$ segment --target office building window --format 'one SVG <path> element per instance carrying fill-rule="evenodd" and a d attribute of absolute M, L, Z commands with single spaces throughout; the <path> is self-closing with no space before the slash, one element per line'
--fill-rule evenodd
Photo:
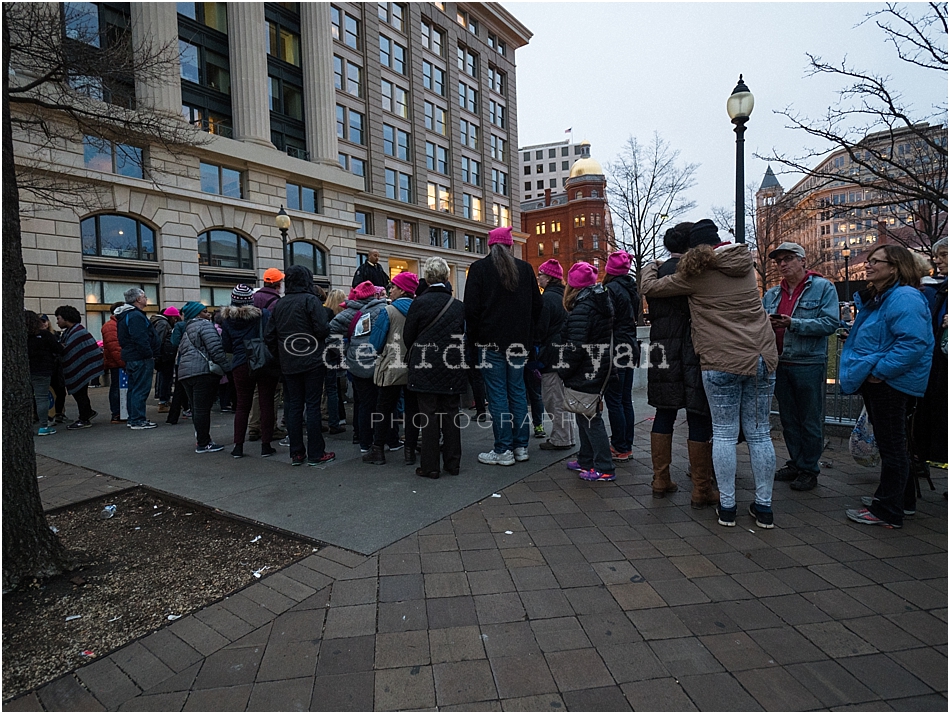
<path fill-rule="evenodd" d="M 465 109 L 475 114 L 478 114 L 479 100 L 479 93 L 477 89 L 469 86 L 463 82 L 458 83 L 459 90 L 458 95 L 460 108 Z"/>
<path fill-rule="evenodd" d="M 287 207 L 291 209 L 304 211 L 312 213 L 318 213 L 320 209 L 318 199 L 319 195 L 318 191 L 312 188 L 298 185 L 288 182 L 286 185 L 286 197 Z"/>
<path fill-rule="evenodd" d="M 302 87 L 274 76 L 269 76 L 269 93 L 270 111 L 278 113 L 302 122 L 304 117 L 303 112 L 303 94 Z"/>
<path fill-rule="evenodd" d="M 382 105 L 383 109 L 391 112 L 403 118 L 409 118 L 408 94 L 408 90 L 383 79 L 381 83 Z"/>
<path fill-rule="evenodd" d="M 143 150 L 137 147 L 117 143 L 97 137 L 86 135 L 83 137 L 84 157 L 84 165 L 88 169 L 135 178 L 143 178 L 144 172 Z"/>
<path fill-rule="evenodd" d="M 555 179 L 549 179 L 549 187 L 553 189 L 557 187 L 557 180 Z"/>
<path fill-rule="evenodd" d="M 490 138 L 490 152 L 491 158 L 500 162 L 507 162 L 507 141 L 503 138 L 493 134 Z"/>
<path fill-rule="evenodd" d="M 373 230 L 372 225 L 372 215 L 370 212 L 357 210 L 355 213 L 355 219 L 359 226 L 356 230 L 356 234 L 367 235 L 372 234 Z"/>
<path fill-rule="evenodd" d="M 327 253 L 316 245 L 307 241 L 298 240 L 289 243 L 289 263 L 292 265 L 298 265 L 306 267 L 316 276 L 327 276 Z"/>
<path fill-rule="evenodd" d="M 406 48 L 384 35 L 380 35 L 379 43 L 380 47 L 380 63 L 400 74 L 406 74 Z"/>
<path fill-rule="evenodd" d="M 492 204 L 493 221 L 495 226 L 506 226 L 510 225 L 510 212 L 508 207 L 497 203 Z"/>
<path fill-rule="evenodd" d="M 481 163 L 468 157 L 463 156 L 461 161 L 462 169 L 462 180 L 473 185 L 481 186 Z"/>
<path fill-rule="evenodd" d="M 405 32 L 405 22 L 407 15 L 406 6 L 400 3 L 378 2 L 378 16 L 380 20 L 390 25 L 401 32 Z"/>
<path fill-rule="evenodd" d="M 425 127 L 429 130 L 444 136 L 446 133 L 446 109 L 438 106 L 430 102 L 424 102 L 425 112 Z"/>
<path fill-rule="evenodd" d="M 524 190 L 527 191 L 531 191 L 532 189 L 532 185 L 530 181 L 526 181 L 525 183 L 524 181 Z M 526 196 L 527 199 L 531 196 Z"/>
<path fill-rule="evenodd" d="M 200 185 L 203 192 L 221 195 L 236 198 L 243 198 L 242 181 L 242 175 L 240 171 L 200 161 Z"/>
<path fill-rule="evenodd" d="M 299 32 L 294 32 L 292 28 L 282 26 L 279 21 L 267 20 L 268 28 L 266 50 L 268 55 L 298 67 L 300 66 L 300 37 Z"/>
<path fill-rule="evenodd" d="M 445 96 L 445 71 L 439 67 L 427 61 L 423 61 L 423 84 L 425 88 L 441 96 Z"/>
<path fill-rule="evenodd" d="M 558 169 L 557 168 L 556 162 L 551 162 L 548 167 L 548 171 L 550 172 L 554 172 Z"/>
<path fill-rule="evenodd" d="M 474 53 L 466 47 L 459 45 L 457 49 L 457 61 L 459 72 L 467 74 L 471 77 L 477 79 L 478 77 L 478 55 Z"/>
<path fill-rule="evenodd" d="M 364 125 L 364 115 L 361 113 L 340 105 L 336 105 L 337 132 L 338 138 L 344 139 L 356 144 L 365 144 Z"/>
<path fill-rule="evenodd" d="M 465 119 L 460 119 L 460 140 L 463 146 L 473 149 L 479 149 L 479 127 L 475 124 Z"/>
<path fill-rule="evenodd" d="M 492 190 L 498 194 L 508 196 L 508 176 L 506 172 L 503 172 L 497 169 L 492 169 Z"/>
<path fill-rule="evenodd" d="M 341 41 L 348 46 L 357 50 L 361 49 L 361 43 L 360 22 L 355 18 L 334 6 L 331 6 L 331 16 L 332 34 L 335 39 Z"/>
<path fill-rule="evenodd" d="M 496 35 L 489 33 L 488 38 L 488 43 L 490 47 L 503 56 L 506 56 L 507 52 L 507 47 L 505 42 L 499 39 Z"/>
<path fill-rule="evenodd" d="M 446 249 L 455 249 L 455 236 L 454 231 L 444 228 L 430 226 L 429 233 L 430 239 L 429 246 L 440 247 Z"/>
<path fill-rule="evenodd" d="M 390 169 L 385 169 L 385 177 L 386 197 L 397 200 L 407 203 L 412 203 L 411 190 L 411 176 L 407 174 Z"/>
<path fill-rule="evenodd" d="M 444 32 L 425 20 L 422 20 L 421 27 L 422 43 L 424 47 L 440 57 L 444 56 Z"/>
<path fill-rule="evenodd" d="M 536 183 L 536 187 L 539 191 L 543 189 L 544 187 L 544 181 L 539 179 Z"/>
<path fill-rule="evenodd" d="M 228 30 L 227 13 L 227 3 L 221 2 L 177 2 L 177 13 L 191 19 L 198 23 L 227 35 Z M 93 3 L 69 3 L 79 5 L 89 5 Z"/>
<path fill-rule="evenodd" d="M 574 217 L 574 227 L 576 228 L 581 227 L 585 227 L 586 223 L 586 215 L 579 215 Z"/>
<path fill-rule="evenodd" d="M 404 220 L 392 218 L 387 218 L 387 237 L 391 240 L 400 240 L 406 242 L 418 242 L 415 224 Z"/>
<path fill-rule="evenodd" d="M 383 126 L 384 151 L 386 154 L 407 162 L 410 161 L 410 134 L 404 130 L 385 124 Z"/>
<path fill-rule="evenodd" d="M 561 153 L 559 154 L 563 157 L 569 156 L 568 155 L 568 146 L 567 148 L 566 146 L 561 148 Z"/>
<path fill-rule="evenodd" d="M 490 65 L 489 64 L 488 75 L 488 84 L 490 89 L 500 95 L 504 96 L 506 92 L 506 74 L 502 71 Z"/>
<path fill-rule="evenodd" d="M 476 36 L 478 33 L 478 22 L 466 11 L 459 9 L 457 12 L 457 21 L 461 26 L 466 28 L 470 32 Z"/>
<path fill-rule="evenodd" d="M 482 198 L 466 193 L 463 196 L 463 217 L 473 220 L 480 221 L 482 220 Z"/>
<path fill-rule="evenodd" d="M 214 267 L 245 269 L 253 270 L 253 253 L 250 241 L 232 231 L 218 229 L 204 232 L 198 236 L 199 264 Z"/>
<path fill-rule="evenodd" d="M 157 261 L 154 231 L 143 223 L 128 216 L 109 214 L 101 214 L 83 219 L 80 224 L 82 240 L 82 255 L 88 255 L 150 261 Z"/>
<path fill-rule="evenodd" d="M 492 100 L 490 100 L 489 113 L 489 119 L 491 123 L 503 129 L 506 127 L 506 107 L 503 105 Z"/>
<path fill-rule="evenodd" d="M 444 174 L 449 174 L 448 159 L 448 149 L 430 142 L 426 142 L 427 169 Z"/>
<path fill-rule="evenodd" d="M 565 171 L 569 169 L 569 162 L 567 161 L 562 161 L 561 164 L 561 171 Z"/>
<path fill-rule="evenodd" d="M 429 182 L 427 185 L 427 192 L 428 208 L 442 212 L 452 212 L 452 199 L 451 192 L 449 188 L 440 184 Z"/>

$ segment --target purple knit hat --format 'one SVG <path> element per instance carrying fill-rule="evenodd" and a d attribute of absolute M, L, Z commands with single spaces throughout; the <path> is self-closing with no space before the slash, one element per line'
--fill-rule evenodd
<path fill-rule="evenodd" d="M 491 246 L 496 243 L 499 243 L 508 246 L 513 246 L 512 229 L 510 226 L 501 226 L 490 231 L 488 238 L 488 245 Z"/>
<path fill-rule="evenodd" d="M 628 275 L 631 262 L 631 255 L 623 250 L 612 253 L 609 257 L 605 268 L 605 272 L 610 275 L 620 276 L 621 275 Z"/>
<path fill-rule="evenodd" d="M 569 271 L 568 276 L 568 285 L 573 288 L 581 289 L 596 284 L 598 275 L 596 269 L 589 263 L 582 261 L 574 264 Z"/>
<path fill-rule="evenodd" d="M 563 269 L 558 260 L 552 258 L 544 262 L 539 268 L 539 272 L 547 275 L 556 280 L 563 280 Z"/>

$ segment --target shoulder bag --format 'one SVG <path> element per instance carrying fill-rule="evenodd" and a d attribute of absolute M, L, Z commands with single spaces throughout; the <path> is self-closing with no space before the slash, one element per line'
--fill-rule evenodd
<path fill-rule="evenodd" d="M 608 304 L 610 308 L 610 344 L 608 354 L 608 372 L 598 393 L 591 394 L 564 386 L 564 410 L 589 418 L 595 417 L 602 409 L 603 395 L 605 391 L 613 369 L 613 341 L 614 315 L 613 304 L 608 291 Z"/>
<path fill-rule="evenodd" d="M 244 345 L 249 374 L 255 378 L 276 376 L 279 371 L 279 364 L 269 347 L 265 343 L 263 337 L 263 312 L 259 321 L 259 328 L 257 337 L 244 337 Z"/>
<path fill-rule="evenodd" d="M 225 371 L 223 367 L 212 360 L 207 353 L 200 348 L 193 339 L 192 335 L 188 333 L 186 328 L 185 333 L 192 345 L 196 350 L 207 362 L 209 372 L 220 377 L 225 375 Z"/>

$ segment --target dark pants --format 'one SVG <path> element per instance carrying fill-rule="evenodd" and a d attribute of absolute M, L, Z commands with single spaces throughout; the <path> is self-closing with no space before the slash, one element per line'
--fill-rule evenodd
<path fill-rule="evenodd" d="M 398 442 L 399 424 L 403 422 L 406 424 L 406 447 L 410 445 L 411 418 L 414 411 L 410 406 L 408 397 L 405 402 L 402 419 L 398 412 L 398 408 L 400 397 L 404 390 L 402 385 L 377 387 L 377 397 L 376 408 L 371 416 L 373 432 L 373 446 L 380 447 L 387 443 L 395 446 Z M 416 434 L 412 443 L 414 449 L 417 442 L 418 433 Z"/>
<path fill-rule="evenodd" d="M 602 413 L 598 412 L 595 417 L 590 418 L 580 414 L 575 415 L 580 439 L 580 448 L 578 454 L 578 462 L 582 468 L 588 470 L 593 468 L 600 472 L 612 474 L 615 469 L 610 450 L 610 444 L 602 417 Z"/>
<path fill-rule="evenodd" d="M 190 405 L 187 393 L 181 381 L 177 379 L 175 386 L 170 405 L 166 423 L 171 424 L 178 424 L 182 409 L 188 409 Z"/>
<path fill-rule="evenodd" d="M 198 448 L 206 446 L 212 441 L 210 436 L 211 410 L 215 397 L 220 376 L 212 374 L 204 374 L 180 380 L 186 392 L 192 409 L 192 419 L 196 435 L 196 444 Z"/>
<path fill-rule="evenodd" d="M 426 393 L 417 393 L 418 412 L 411 423 L 421 426 L 422 434 L 420 457 L 420 468 L 423 473 L 438 473 L 440 469 L 440 457 L 445 470 L 453 474 L 459 472 L 461 457 L 461 434 L 459 422 L 459 409 L 460 399 L 459 395 L 453 395 Z M 440 449 L 440 436 L 442 444 Z"/>
<path fill-rule="evenodd" d="M 262 444 L 269 444 L 273 439 L 275 420 L 274 397 L 278 380 L 276 375 L 267 377 L 255 378 L 250 375 L 248 366 L 246 362 L 233 368 L 232 374 L 236 396 L 236 404 L 234 422 L 234 444 L 244 444 L 255 387 L 259 388 L 260 400 L 260 427 Z"/>
<path fill-rule="evenodd" d="M 290 456 L 308 456 L 309 460 L 317 460 L 325 454 L 325 443 L 322 432 L 320 407 L 323 387 L 326 377 L 326 367 L 319 367 L 306 372 L 295 374 L 284 374 L 285 415 L 290 442 Z M 306 408 L 307 444 L 305 449 L 303 438 L 303 416 Z M 263 399 L 260 405 L 263 411 Z"/>
<path fill-rule="evenodd" d="M 532 426 L 536 427 L 543 424 L 544 408 L 542 398 L 541 385 L 541 381 L 535 373 L 535 370 L 530 370 L 526 368 L 524 372 L 525 386 L 532 418 Z"/>
<path fill-rule="evenodd" d="M 629 367 L 615 369 L 619 382 L 616 386 L 608 386 L 604 396 L 611 428 L 610 444 L 619 452 L 630 452 L 633 444 L 635 420 L 632 398 L 633 368 Z"/>
<path fill-rule="evenodd" d="M 826 364 L 800 365 L 780 363 L 776 371 L 775 396 L 778 402 L 784 439 L 789 455 L 788 464 L 805 473 L 817 475 L 820 470 L 819 461 L 823 448 L 823 405 L 825 388 Z"/>
<path fill-rule="evenodd" d="M 61 365 L 57 365 L 57 368 L 51 376 L 50 387 L 54 394 L 54 411 L 55 415 L 63 415 L 65 410 L 66 393 L 65 384 Z"/>
<path fill-rule="evenodd" d="M 686 414 L 689 433 L 688 440 L 698 442 L 709 442 L 712 437 L 712 421 L 710 415 L 702 415 L 687 411 Z M 679 410 L 673 409 L 657 408 L 651 433 L 662 434 L 673 434 L 675 422 Z"/>
<path fill-rule="evenodd" d="M 161 403 L 169 403 L 172 393 L 175 366 L 172 364 L 156 368 L 155 391 L 155 397 Z"/>
<path fill-rule="evenodd" d="M 121 415 L 120 388 L 120 368 L 109 368 L 110 377 L 109 396 L 110 410 L 112 418 L 117 420 Z"/>
<path fill-rule="evenodd" d="M 909 395 L 899 391 L 885 383 L 871 383 L 866 380 L 860 389 L 875 436 L 881 459 L 881 471 L 880 482 L 869 510 L 876 516 L 893 525 L 902 525 L 905 491 L 909 477 L 910 459 L 907 448 L 906 429 L 906 417 Z"/>
<path fill-rule="evenodd" d="M 354 420 L 358 428 L 359 442 L 362 449 L 370 449 L 374 438 L 372 419 L 372 415 L 377 403 L 378 397 L 377 393 L 378 389 L 372 378 L 363 378 L 353 376 L 353 382 L 354 390 L 358 403 Z"/>
<path fill-rule="evenodd" d="M 48 426 L 49 397 L 50 391 L 50 375 L 45 375 L 31 374 L 31 381 L 36 411 L 39 422 L 39 428 L 44 428 Z"/>
<path fill-rule="evenodd" d="M 128 383 L 127 398 L 128 424 L 133 425 L 141 424 L 147 422 L 146 411 L 146 405 L 151 385 L 154 362 L 153 358 L 145 360 L 132 360 L 126 361 L 126 370 Z"/>
<path fill-rule="evenodd" d="M 88 422 L 92 418 L 93 412 L 88 394 L 88 384 L 78 389 L 73 391 L 72 395 L 76 402 L 78 407 L 79 412 L 78 421 Z"/>
<path fill-rule="evenodd" d="M 341 406 L 338 385 L 338 375 L 337 370 L 327 370 L 325 381 L 325 388 L 327 399 L 327 406 L 328 426 L 335 427 L 339 425 L 341 410 Z"/>

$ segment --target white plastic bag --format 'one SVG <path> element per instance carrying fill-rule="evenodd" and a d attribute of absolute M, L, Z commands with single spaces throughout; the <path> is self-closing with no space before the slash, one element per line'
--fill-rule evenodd
<path fill-rule="evenodd" d="M 880 454 L 875 439 L 872 425 L 868 418 L 867 409 L 863 407 L 849 440 L 849 450 L 856 463 L 866 467 L 873 468 L 880 465 Z"/>

